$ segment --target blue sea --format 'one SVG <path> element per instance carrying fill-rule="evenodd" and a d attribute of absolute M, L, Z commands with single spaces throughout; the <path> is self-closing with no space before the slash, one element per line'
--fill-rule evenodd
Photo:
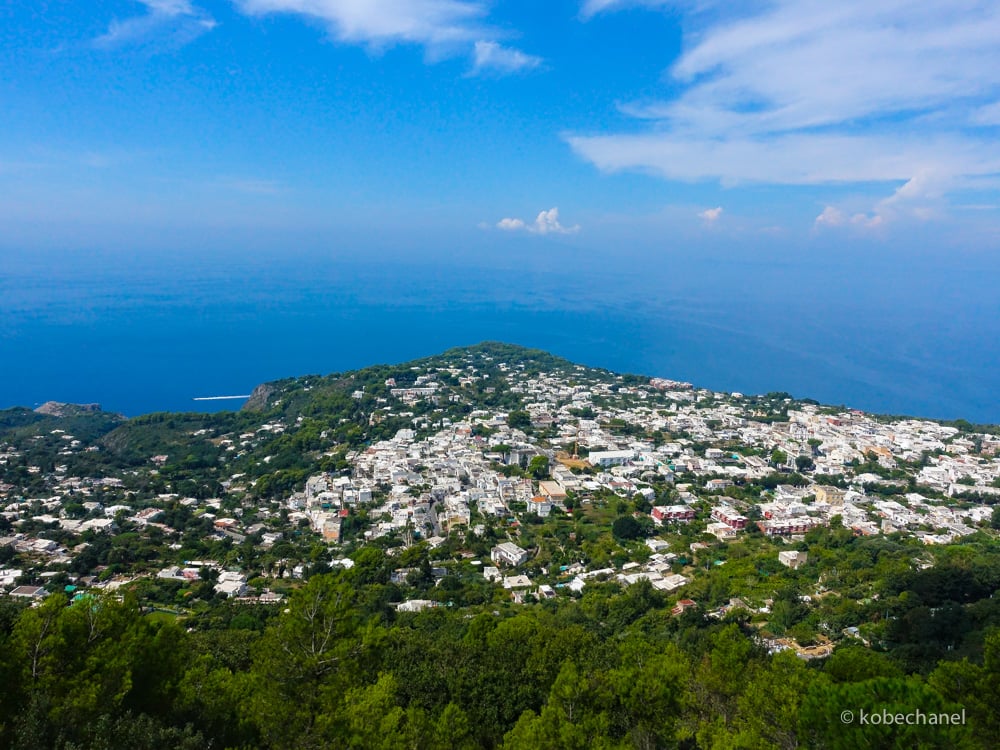
<path fill-rule="evenodd" d="M 580 259 L 563 247 L 552 252 L 468 254 L 341 256 L 319 252 L 141 254 L 85 252 L 0 253 L 0 406 L 35 406 L 45 401 L 94 402 L 130 416 L 154 411 L 238 408 L 239 401 L 193 401 L 195 397 L 246 394 L 266 380 L 399 362 L 490 339 L 545 349 L 577 362 L 627 372 L 682 379 L 716 390 L 756 393 L 776 390 L 876 412 L 1000 423 L 1000 303 L 998 261 L 977 256 L 951 261 L 925 259 L 772 257 L 739 260 L 672 253 Z"/>

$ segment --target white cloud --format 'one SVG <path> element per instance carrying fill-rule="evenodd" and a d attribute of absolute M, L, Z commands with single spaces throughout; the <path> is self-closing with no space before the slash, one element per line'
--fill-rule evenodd
<path fill-rule="evenodd" d="M 585 0 L 581 8 L 580 15 L 585 20 L 601 13 L 614 11 L 630 7 L 646 6 L 647 7 L 659 7 L 671 5 L 671 0 Z"/>
<path fill-rule="evenodd" d="M 515 218 L 503 218 L 496 224 L 497 228 L 506 231 L 513 231 L 522 230 L 526 228 L 525 222 L 523 220 Z"/>
<path fill-rule="evenodd" d="M 553 233 L 566 234 L 574 233 L 579 231 L 579 225 L 575 225 L 570 227 L 565 227 L 560 224 L 558 217 L 558 208 L 553 207 L 547 211 L 541 211 L 536 218 L 533 230 L 538 233 L 543 234 Z"/>
<path fill-rule="evenodd" d="M 297 15 L 317 21 L 329 29 L 332 38 L 338 42 L 364 45 L 377 49 L 397 44 L 412 44 L 425 46 L 432 59 L 456 53 L 471 55 L 470 76 L 489 74 L 506 75 L 538 68 L 544 63 L 542 58 L 502 44 L 495 40 L 505 35 L 487 23 L 491 3 L 486 0 L 231 0 L 245 15 L 258 16 L 277 14 Z"/>
<path fill-rule="evenodd" d="M 698 217 L 710 224 L 716 222 L 721 216 L 723 212 L 723 208 L 719 205 L 718 207 L 706 209 L 698 213 Z"/>
<path fill-rule="evenodd" d="M 841 226 L 848 223 L 865 228 L 874 228 L 882 226 L 891 221 L 902 219 L 913 219 L 924 221 L 936 218 L 941 214 L 943 197 L 948 185 L 948 180 L 926 170 L 920 172 L 896 189 L 892 195 L 877 202 L 869 213 L 854 213 L 849 219 L 845 211 L 833 206 L 826 206 L 823 211 L 816 219 L 814 224 L 816 228 Z"/>
<path fill-rule="evenodd" d="M 471 72 L 474 75 L 489 72 L 500 74 L 511 74 L 536 68 L 540 66 L 543 61 L 541 57 L 530 55 L 516 49 L 505 47 L 495 42 L 480 40 L 475 43 L 473 58 L 473 68 Z"/>
<path fill-rule="evenodd" d="M 580 14 L 584 19 L 588 19 L 600 13 L 607 11 L 612 10 L 617 6 L 622 6 L 626 3 L 622 0 L 586 0 L 581 9 Z"/>
<path fill-rule="evenodd" d="M 882 181 L 906 181 L 921 170 L 963 175 L 988 175 L 1000 172 L 1000 154 L 995 143 L 983 139 L 962 137 L 956 134 L 922 135 L 917 134 L 785 133 L 746 137 L 734 131 L 731 135 L 706 138 L 694 133 L 676 131 L 621 135 L 589 136 L 567 136 L 568 143 L 580 154 L 605 171 L 636 169 L 671 179 L 690 181 L 716 179 L 724 184 L 761 183 L 806 185 Z"/>
<path fill-rule="evenodd" d="M 485 36 L 482 20 L 486 14 L 485 3 L 478 0 L 233 0 L 243 12 L 252 15 L 262 15 L 280 13 L 298 14 L 316 19 L 327 25 L 336 39 L 340 41 L 368 44 L 376 47 L 399 43 L 412 43 L 435 47 L 460 43 L 468 44 Z"/>
<path fill-rule="evenodd" d="M 541 211 L 537 216 L 534 222 L 529 224 L 518 218 L 503 218 L 496 224 L 497 228 L 506 231 L 525 231 L 536 234 L 572 234 L 579 231 L 579 225 L 574 225 L 567 228 L 560 223 L 558 208 L 554 207 L 548 210 Z"/>
<path fill-rule="evenodd" d="M 155 42 L 165 42 L 176 46 L 186 44 L 216 27 L 217 23 L 206 11 L 193 5 L 189 0 L 137 0 L 147 9 L 145 14 L 122 20 L 114 20 L 110 23 L 106 32 L 93 41 L 96 46 L 106 48 Z"/>
<path fill-rule="evenodd" d="M 927 220 L 935 217 L 940 210 L 942 199 L 952 179 L 949 175 L 937 174 L 930 170 L 921 170 L 895 191 L 893 195 L 880 201 L 875 208 L 875 216 L 880 222 L 902 217 L 911 217 L 921 220 Z"/>
<path fill-rule="evenodd" d="M 990 0 L 957 0 L 943 4 L 912 0 L 776 0 L 766 5 L 736 4 L 743 16 L 718 3 L 707 11 L 703 3 L 644 1 L 642 5 L 661 5 L 683 17 L 685 50 L 668 71 L 679 94 L 664 101 L 636 103 L 622 108 L 625 114 L 651 122 L 645 132 L 565 136 L 575 151 L 605 171 L 640 170 L 681 181 L 717 180 L 728 186 L 744 182 L 807 185 L 864 182 L 917 183 L 874 208 L 881 220 L 925 212 L 926 205 L 916 209 L 912 192 L 925 184 L 919 175 L 932 175 L 938 197 L 967 180 L 1000 174 L 1000 140 L 991 128 L 1000 122 L 1000 5 Z M 584 16 L 640 3 L 618 0 L 590 0 L 583 5 Z M 923 191 L 920 204 L 933 203 L 933 191 Z"/>
<path fill-rule="evenodd" d="M 816 218 L 814 224 L 818 227 L 831 227 L 842 226 L 848 219 L 842 210 L 832 206 L 826 206 L 822 212 Z"/>
<path fill-rule="evenodd" d="M 193 7 L 189 0 L 140 0 L 138 1 L 147 6 L 151 12 L 160 13 L 167 15 L 196 15 L 197 13 Z"/>
<path fill-rule="evenodd" d="M 827 205 L 814 221 L 814 227 L 818 229 L 848 226 L 849 225 L 866 229 L 872 229 L 881 226 L 884 222 L 884 217 L 877 213 L 873 214 L 857 213 L 850 216 L 842 210 L 836 207 Z"/>

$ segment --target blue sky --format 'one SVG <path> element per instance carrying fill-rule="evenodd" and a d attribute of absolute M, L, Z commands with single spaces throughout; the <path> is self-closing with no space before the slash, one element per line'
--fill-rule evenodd
<path fill-rule="evenodd" d="M 988 0 L 929 3 L 918 0 L 727 2 L 707 0 L 96 0 L 92 2 L 6 3 L 0 12 L 0 248 L 162 248 L 198 241 L 200 251 L 242 243 L 278 246 L 291 240 L 357 252 L 489 252 L 519 245 L 591 253 L 626 248 L 640 255 L 664 249 L 751 255 L 778 249 L 834 253 L 848 243 L 888 253 L 994 251 L 1000 234 L 1000 6 Z"/>

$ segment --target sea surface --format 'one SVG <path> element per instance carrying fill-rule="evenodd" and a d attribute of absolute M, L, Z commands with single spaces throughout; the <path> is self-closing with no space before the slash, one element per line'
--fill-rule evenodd
<path fill-rule="evenodd" d="M 683 379 L 715 390 L 751 393 L 779 391 L 881 413 L 1000 422 L 1000 274 L 993 258 L 967 258 L 958 263 L 928 260 L 779 258 L 743 260 L 673 255 L 576 260 L 565 251 L 517 258 L 500 253 L 459 257 L 382 256 L 345 258 L 319 253 L 136 255 L 49 252 L 0 254 L 0 407 L 37 405 L 45 401 L 94 402 L 130 416 L 156 411 L 237 409 L 240 401 L 193 401 L 195 397 L 248 394 L 258 383 L 283 377 L 339 371 L 431 355 L 452 347 L 494 339 L 544 349 L 577 362 L 628 372 Z"/>

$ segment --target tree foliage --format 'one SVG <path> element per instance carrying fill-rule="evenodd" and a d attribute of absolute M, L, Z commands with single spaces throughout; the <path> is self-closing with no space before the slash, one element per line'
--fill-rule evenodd
<path fill-rule="evenodd" d="M 1000 742 L 1000 725 L 990 698 L 1000 686 L 1000 630 L 987 635 L 982 660 L 941 660 L 926 678 L 909 674 L 903 662 L 856 646 L 841 647 L 824 664 L 808 665 L 788 652 L 770 657 L 743 625 L 703 619 L 695 612 L 673 617 L 666 598 L 645 582 L 623 592 L 611 584 L 593 584 L 581 600 L 502 611 L 489 606 L 472 617 L 444 607 L 417 614 L 397 615 L 380 603 L 387 570 L 383 554 L 367 549 L 351 571 L 313 576 L 258 629 L 189 631 L 181 624 L 144 615 L 132 597 L 95 596 L 71 602 L 56 594 L 34 609 L 4 609 L 0 639 L 0 747 L 111 748 L 179 747 L 348 748 L 704 748 L 889 747 L 992 748 Z M 841 711 L 882 711 L 967 711 L 967 725 L 942 727 L 844 725 Z M 922 591 L 930 602 L 937 585 L 903 577 L 895 585 Z M 803 614 L 793 608 L 783 615 L 787 626 Z M 792 607 L 795 597 L 790 591 L 779 599 Z"/>

